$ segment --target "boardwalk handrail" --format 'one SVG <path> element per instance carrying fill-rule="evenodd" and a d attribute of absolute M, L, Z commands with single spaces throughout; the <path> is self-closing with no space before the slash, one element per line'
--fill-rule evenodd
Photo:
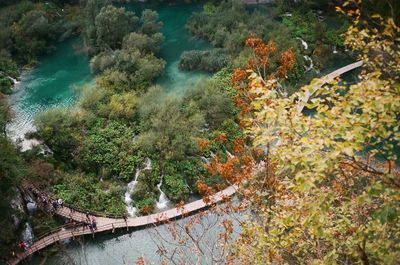
<path fill-rule="evenodd" d="M 300 100 L 297 106 L 297 110 L 300 114 L 304 108 L 305 105 L 314 93 L 321 87 L 327 83 L 331 82 L 336 78 L 347 72 L 351 71 L 362 66 L 364 62 L 361 60 L 354 63 L 347 65 L 336 70 L 320 78 L 315 79 L 310 83 L 315 84 L 313 91 L 305 91 L 304 95 Z"/>
<path fill-rule="evenodd" d="M 205 208 L 222 201 L 226 198 L 232 196 L 237 190 L 237 185 L 231 185 L 225 189 L 216 193 L 208 198 L 207 202 L 202 199 L 187 204 L 182 207 L 173 208 L 162 212 L 140 217 L 132 217 L 124 219 L 118 219 L 99 217 L 98 222 L 99 224 L 96 229 L 86 228 L 86 225 L 74 226 L 64 230 L 62 229 L 55 232 L 36 239 L 30 248 L 23 253 L 18 254 L 16 258 L 8 263 L 12 265 L 18 264 L 22 260 L 33 253 L 42 249 L 56 242 L 73 237 L 88 234 L 92 234 L 121 228 L 138 227 L 143 227 L 149 225 L 158 225 L 173 219 L 178 218 Z"/>
<path fill-rule="evenodd" d="M 94 216 L 112 218 L 116 219 L 125 217 L 123 216 L 125 215 L 117 214 L 110 214 L 108 213 L 85 209 L 63 202 L 64 207 L 71 209 L 75 211 L 83 213 L 87 213 Z M 40 195 L 47 198 L 50 205 L 52 201 L 56 201 L 58 198 L 55 197 L 52 193 L 44 192 L 34 184 L 30 182 L 23 182 L 21 186 L 24 190 L 28 190 L 30 188 L 34 188 L 38 193 L 39 191 Z"/>

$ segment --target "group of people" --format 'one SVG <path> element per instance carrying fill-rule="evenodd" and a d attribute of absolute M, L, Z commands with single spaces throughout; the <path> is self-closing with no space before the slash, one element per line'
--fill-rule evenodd
<path fill-rule="evenodd" d="M 36 189 L 31 187 L 28 188 L 29 192 L 33 195 L 33 200 L 40 204 L 42 204 L 46 205 L 48 202 L 48 198 L 46 196 Z"/>
<path fill-rule="evenodd" d="M 57 199 L 59 200 L 54 200 L 52 203 L 52 205 L 54 209 L 55 210 L 59 208 L 63 207 L 63 203 L 62 199 Z"/>
<path fill-rule="evenodd" d="M 86 226 L 90 228 L 92 230 L 97 230 L 97 221 L 95 216 L 90 216 L 88 211 L 86 214 L 86 219 L 84 223 L 84 226 Z"/>

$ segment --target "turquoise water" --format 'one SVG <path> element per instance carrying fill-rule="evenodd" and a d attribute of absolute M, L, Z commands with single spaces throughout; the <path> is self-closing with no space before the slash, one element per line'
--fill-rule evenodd
<path fill-rule="evenodd" d="M 62 244 L 58 247 L 53 248 L 54 251 L 58 250 L 55 255 L 51 255 L 47 258 L 36 254 L 28 260 L 27 264 L 42 265 L 69 265 L 73 264 L 88 265 L 109 265 L 136 264 L 137 259 L 142 256 L 146 259 L 146 264 L 160 264 L 160 257 L 158 253 L 158 248 L 163 246 L 169 255 L 176 249 L 177 241 L 173 239 L 171 231 L 172 226 L 167 225 L 163 225 L 159 227 L 133 231 L 120 230 L 114 234 L 95 234 L 95 238 L 88 236 L 82 237 L 78 240 L 72 241 L 67 244 Z M 221 214 L 209 213 L 201 217 L 197 215 L 176 221 L 179 226 L 183 226 L 187 222 L 193 218 L 200 222 L 194 228 L 191 233 L 194 238 L 202 238 L 199 244 L 204 254 L 198 262 L 195 254 L 196 248 L 193 244 L 193 241 L 188 240 L 184 246 L 178 248 L 183 252 L 184 262 L 178 264 L 215 264 L 209 261 L 212 250 L 214 255 L 218 255 L 216 248 L 212 249 L 213 244 L 218 244 L 219 237 L 218 236 L 222 231 L 220 224 L 227 219 L 232 221 L 234 230 L 233 236 L 236 237 L 239 233 L 240 229 L 239 222 L 243 217 L 241 213 Z M 183 235 L 181 238 L 189 239 Z M 172 264 L 170 261 L 165 264 Z M 178 227 L 174 227 L 179 231 Z M 181 255 L 177 253 L 176 256 Z"/>
<path fill-rule="evenodd" d="M 40 63 L 32 70 L 23 74 L 21 81 L 14 94 L 8 98 L 15 115 L 14 121 L 8 127 L 9 136 L 14 139 L 22 138 L 25 133 L 34 130 L 33 119 L 37 113 L 56 106 L 71 106 L 77 98 L 76 88 L 94 80 L 94 76 L 90 73 L 89 58 L 81 53 L 77 53 L 74 47 L 80 47 L 80 39 L 76 38 L 56 45 L 56 51 L 39 59 Z M 181 72 L 178 68 L 180 56 L 183 51 L 194 49 L 206 49 L 212 46 L 205 41 L 196 39 L 189 34 L 184 27 L 189 16 L 195 11 L 201 10 L 201 5 L 187 4 L 174 5 L 162 4 L 157 5 L 147 4 L 125 4 L 127 9 L 136 11 L 139 15 L 142 10 L 149 8 L 156 10 L 164 24 L 162 31 L 166 39 L 159 54 L 167 63 L 164 75 L 158 79 L 157 83 L 169 91 L 180 93 L 184 90 L 194 86 L 201 78 L 207 78 L 211 75 L 202 71 L 186 72 Z M 23 149 L 28 149 L 32 141 L 22 141 Z"/>
<path fill-rule="evenodd" d="M 35 115 L 40 112 L 52 107 L 61 106 L 69 106 L 75 101 L 77 93 L 75 88 L 87 83 L 91 82 L 94 78 L 89 69 L 89 58 L 83 54 L 78 53 L 75 48 L 80 46 L 80 39 L 71 39 L 57 45 L 56 51 L 41 58 L 39 64 L 33 69 L 22 74 L 20 84 L 16 86 L 16 92 L 9 97 L 9 101 L 15 116 L 13 122 L 8 126 L 8 130 L 11 137 L 15 139 L 19 137 L 22 138 L 25 133 L 34 129 L 32 122 Z"/>
<path fill-rule="evenodd" d="M 150 9 L 155 10 L 159 13 L 159 18 L 164 24 L 161 30 L 165 37 L 165 40 L 161 49 L 160 55 L 167 63 L 164 75 L 157 80 L 157 84 L 169 91 L 181 92 L 181 91 L 194 86 L 200 79 L 209 77 L 211 75 L 203 71 L 181 72 L 178 68 L 180 57 L 183 51 L 197 49 L 207 49 L 213 47 L 208 42 L 196 38 L 189 34 L 185 27 L 186 22 L 193 12 L 201 11 L 203 5 L 195 4 L 158 4 L 143 3 L 139 4 L 130 4 L 124 5 L 128 10 L 133 11 L 139 16 L 144 9 Z"/>

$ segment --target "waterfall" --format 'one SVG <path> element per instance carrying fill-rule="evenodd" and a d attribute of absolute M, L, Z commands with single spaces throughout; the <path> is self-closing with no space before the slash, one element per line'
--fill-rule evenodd
<path fill-rule="evenodd" d="M 151 159 L 147 157 L 146 156 L 145 163 L 144 161 L 145 166 L 144 170 L 150 170 L 152 169 L 151 164 L 152 166 Z"/>
<path fill-rule="evenodd" d="M 156 204 L 157 209 L 162 210 L 168 207 L 168 205 L 170 202 L 166 195 L 165 194 L 161 189 L 162 181 L 163 181 L 163 177 L 162 177 L 160 182 L 157 186 L 157 187 L 160 192 L 160 193 L 159 199 Z"/>
<path fill-rule="evenodd" d="M 134 190 L 136 185 L 137 185 L 139 175 L 140 175 L 141 170 L 138 168 L 137 168 L 135 173 L 135 177 L 133 181 L 129 182 L 127 186 L 127 189 L 124 195 L 124 199 L 126 206 L 127 211 L 130 216 L 135 216 L 137 208 L 132 205 L 132 200 L 131 195 Z"/>
<path fill-rule="evenodd" d="M 26 205 L 27 209 L 29 213 L 30 214 L 32 215 L 36 210 L 37 209 L 37 205 L 35 201 L 34 203 L 33 199 L 32 201 L 29 201 Z"/>
<path fill-rule="evenodd" d="M 131 197 L 131 195 L 133 192 L 138 182 L 138 178 L 142 170 L 140 167 L 136 169 L 134 180 L 128 183 L 126 193 L 125 191 L 124 198 L 124 203 L 125 201 L 127 211 L 130 216 L 135 216 L 137 211 L 136 207 L 133 206 L 133 201 Z M 147 158 L 145 158 L 144 166 L 143 170 L 151 170 L 151 159 Z"/>
<path fill-rule="evenodd" d="M 296 39 L 300 40 L 302 45 L 303 45 L 304 49 L 307 50 L 308 49 L 308 45 L 307 42 L 306 42 L 301 38 L 297 37 Z"/>
<path fill-rule="evenodd" d="M 26 222 L 24 228 L 24 229 L 22 233 L 22 240 L 28 244 L 29 246 L 32 245 L 34 237 L 32 228 L 29 222 Z"/>
<path fill-rule="evenodd" d="M 14 85 L 17 85 L 21 82 L 19 81 L 18 80 L 13 78 L 14 77 L 6 76 L 11 80 L 11 82 L 12 80 Z"/>
<path fill-rule="evenodd" d="M 200 159 L 201 159 L 203 163 L 208 164 L 210 163 L 209 159 L 203 156 L 201 156 Z"/>
<path fill-rule="evenodd" d="M 337 54 L 338 53 L 336 45 L 334 45 L 333 48 L 333 54 Z"/>
<path fill-rule="evenodd" d="M 305 71 L 307 72 L 313 69 L 314 66 L 313 63 L 312 59 L 308 56 L 306 55 L 302 57 L 304 58 L 304 59 L 310 63 L 310 65 L 308 67 L 304 65 Z"/>

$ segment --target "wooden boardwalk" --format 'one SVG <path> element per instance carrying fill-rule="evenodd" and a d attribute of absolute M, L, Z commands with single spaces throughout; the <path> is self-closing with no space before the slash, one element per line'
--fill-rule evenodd
<path fill-rule="evenodd" d="M 304 95 L 300 100 L 298 106 L 297 104 L 297 109 L 299 113 L 303 110 L 305 105 L 314 93 L 321 87 L 327 83 L 331 82 L 332 81 L 336 78 L 347 72 L 351 71 L 362 66 L 363 64 L 362 60 L 345 66 L 334 71 L 318 79 L 311 81 L 312 85 L 308 86 L 312 88 L 310 91 L 306 91 Z"/>
<path fill-rule="evenodd" d="M 233 195 L 237 189 L 237 185 L 233 185 L 221 191 L 216 193 L 208 198 L 207 203 L 202 199 L 186 204 L 181 207 L 168 210 L 159 213 L 138 217 L 118 218 L 96 217 L 97 225 L 97 229 L 95 230 L 90 229 L 81 224 L 63 227 L 57 231 L 51 232 L 49 234 L 39 238 L 24 253 L 20 253 L 12 260 L 8 264 L 13 265 L 17 264 L 30 255 L 56 242 L 78 236 L 108 231 L 114 232 L 115 229 L 126 228 L 138 228 L 150 225 L 158 225 L 174 219 L 182 217 L 206 208 L 212 205 L 223 201 Z M 58 209 L 56 213 L 67 218 L 80 222 L 86 220 L 86 214 L 82 212 L 76 211 L 71 212 L 68 207 L 62 207 L 62 209 Z"/>
<path fill-rule="evenodd" d="M 221 202 L 234 194 L 237 190 L 237 186 L 233 185 L 209 197 L 206 202 L 202 199 L 186 204 L 181 207 L 168 210 L 159 213 L 138 217 L 128 217 L 126 218 L 105 216 L 100 213 L 88 213 L 92 216 L 96 216 L 97 226 L 97 230 L 92 230 L 82 224 L 87 221 L 86 211 L 65 206 L 53 209 L 51 203 L 54 200 L 48 194 L 44 193 L 35 187 L 27 184 L 21 188 L 32 197 L 38 197 L 43 201 L 43 205 L 56 214 L 66 218 L 74 222 L 69 225 L 63 227 L 55 231 L 51 231 L 47 234 L 35 240 L 31 247 L 23 253 L 20 253 L 12 260 L 8 264 L 13 265 L 17 264 L 30 255 L 52 244 L 60 241 L 78 236 L 108 231 L 114 232 L 116 229 L 127 228 L 138 228 L 150 225 L 158 225 L 174 219 L 182 217 L 206 208 L 213 204 Z M 341 68 L 317 80 L 313 81 L 313 85 L 311 90 L 306 92 L 303 98 L 300 99 L 297 108 L 300 113 L 303 109 L 305 104 L 317 90 L 325 84 L 330 82 L 344 73 L 351 71 L 363 65 L 363 61 L 359 61 Z"/>

